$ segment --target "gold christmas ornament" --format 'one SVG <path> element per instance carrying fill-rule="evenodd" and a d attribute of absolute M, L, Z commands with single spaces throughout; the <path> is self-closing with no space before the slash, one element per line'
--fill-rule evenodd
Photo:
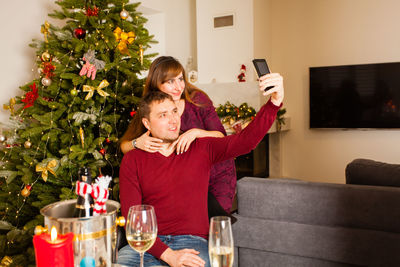
<path fill-rule="evenodd" d="M 10 266 L 13 262 L 12 258 L 8 256 L 4 256 L 1 261 L 0 266 Z"/>
<path fill-rule="evenodd" d="M 49 33 L 50 24 L 46 21 L 45 21 L 44 25 L 41 26 L 41 33 L 45 34 L 44 35 L 45 42 L 48 43 L 48 41 L 47 37 Z"/>
<path fill-rule="evenodd" d="M 27 140 L 26 142 L 25 140 L 24 147 L 27 149 L 31 148 L 32 144 L 30 141 L 31 140 Z"/>
<path fill-rule="evenodd" d="M 141 65 L 143 65 L 144 51 L 142 45 L 140 45 L 139 55 L 140 57 L 140 61 Z"/>
<path fill-rule="evenodd" d="M 48 177 L 48 172 L 52 173 L 55 176 L 57 176 L 55 171 L 57 166 L 58 166 L 58 161 L 54 159 L 49 161 L 48 162 L 47 164 L 43 163 L 43 162 L 36 165 L 36 172 L 42 172 L 41 177 L 42 175 L 42 179 L 46 182 Z"/>
<path fill-rule="evenodd" d="M 31 191 L 30 192 L 30 187 L 29 189 L 26 185 L 21 191 L 21 195 L 24 197 L 28 197 L 29 196 Z"/>
<path fill-rule="evenodd" d="M 135 33 L 133 32 L 132 31 L 127 33 L 122 31 L 120 27 L 117 27 L 114 31 L 114 35 L 115 37 L 117 42 L 119 42 L 119 45 L 118 43 L 117 47 L 123 55 L 124 54 L 129 54 L 128 47 L 128 45 L 133 43 L 135 39 Z"/>
<path fill-rule="evenodd" d="M 72 88 L 74 89 L 71 89 L 70 93 L 72 96 L 76 96 L 78 93 L 77 89 L 76 88 Z"/>
<path fill-rule="evenodd" d="M 83 87 L 83 92 L 88 92 L 88 93 L 85 98 L 85 100 L 88 100 L 93 97 L 94 91 L 97 91 L 100 96 L 106 97 L 110 95 L 102 89 L 108 86 L 109 84 L 107 80 L 103 80 L 98 86 L 97 88 L 93 86 L 85 85 Z"/>
<path fill-rule="evenodd" d="M 14 104 L 15 106 L 16 102 L 15 98 L 11 98 L 9 101 L 9 105 L 4 104 L 3 107 L 6 110 L 8 110 L 9 108 L 11 115 L 14 115 L 15 110 L 14 108 Z"/>
<path fill-rule="evenodd" d="M 83 127 L 80 127 L 79 132 L 80 137 L 82 146 L 83 149 L 84 147 L 84 132 L 82 128 Z"/>
<path fill-rule="evenodd" d="M 127 12 L 124 8 L 120 13 L 120 17 L 125 20 L 126 19 L 130 16 L 129 15 L 128 10 Z"/>
<path fill-rule="evenodd" d="M 47 51 L 43 53 L 42 52 L 41 58 L 42 60 L 48 62 L 46 61 L 50 61 L 51 57 L 51 56 Z"/>

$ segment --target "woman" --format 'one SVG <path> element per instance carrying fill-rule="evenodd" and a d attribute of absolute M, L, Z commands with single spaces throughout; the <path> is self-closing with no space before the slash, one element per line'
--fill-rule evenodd
<path fill-rule="evenodd" d="M 143 93 L 144 95 L 151 91 L 160 90 L 172 96 L 181 117 L 181 129 L 182 133 L 179 138 L 176 148 L 176 153 L 184 153 L 196 138 L 207 137 L 223 137 L 226 133 L 220 121 L 213 105 L 207 94 L 194 86 L 187 81 L 185 71 L 183 67 L 175 58 L 167 56 L 161 56 L 153 61 L 150 68 Z M 218 210 L 229 213 L 231 208 L 236 186 L 236 173 L 233 159 L 214 164 L 210 173 L 209 196 L 209 215 L 212 216 L 218 215 Z M 138 148 L 152 153 L 157 152 L 162 146 L 162 140 L 151 137 L 149 131 L 146 130 L 141 122 L 134 117 L 127 130 L 121 139 L 121 149 L 124 154 L 133 149 Z"/>

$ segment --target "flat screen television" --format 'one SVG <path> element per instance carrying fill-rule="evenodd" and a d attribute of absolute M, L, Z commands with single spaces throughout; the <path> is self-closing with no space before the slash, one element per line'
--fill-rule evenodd
<path fill-rule="evenodd" d="M 354 65 L 316 67 L 310 67 L 310 128 L 400 128 L 400 62 L 386 63 Z"/>

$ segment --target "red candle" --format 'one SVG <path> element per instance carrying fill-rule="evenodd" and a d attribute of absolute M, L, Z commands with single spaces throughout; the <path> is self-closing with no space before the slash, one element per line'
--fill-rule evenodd
<path fill-rule="evenodd" d="M 45 233 L 40 234 L 33 237 L 33 242 L 35 250 L 36 266 L 39 267 L 74 267 L 73 241 L 74 233 L 68 233 L 64 235 L 57 235 L 56 227 L 52 226 L 51 234 Z"/>

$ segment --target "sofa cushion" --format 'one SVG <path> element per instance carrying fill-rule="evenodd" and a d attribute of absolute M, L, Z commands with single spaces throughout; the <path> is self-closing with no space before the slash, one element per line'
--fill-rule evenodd
<path fill-rule="evenodd" d="M 390 187 L 368 186 L 322 183 L 273 179 L 250 178 L 246 177 L 238 181 L 238 214 L 242 216 L 279 221 L 326 226 L 333 226 L 357 228 L 400 233 L 400 224 L 396 218 L 400 218 L 400 188 Z"/>
<path fill-rule="evenodd" d="M 342 263 L 366 266 L 400 266 L 400 234 L 396 234 L 379 231 L 367 230 L 339 227 L 311 225 L 262 219 L 237 216 L 238 221 L 232 226 L 235 246 L 239 247 L 239 264 L 246 261 L 240 258 L 242 248 L 254 249 L 268 252 L 286 254 L 300 257 L 304 257 Z M 270 266 L 268 265 L 249 265 L 247 261 L 244 266 Z M 276 266 L 285 266 L 283 265 L 273 265 Z"/>
<path fill-rule="evenodd" d="M 285 254 L 251 249 L 244 248 L 240 248 L 238 256 L 238 260 L 240 261 L 240 266 L 246 266 L 269 267 L 287 267 L 291 266 L 300 267 L 339 267 L 360 266 L 335 262 L 324 260 Z"/>
<path fill-rule="evenodd" d="M 391 186 L 400 187 L 400 164 L 393 164 L 385 163 L 367 159 L 356 159 L 349 163 L 346 167 L 345 173 L 346 175 L 346 183 L 349 184 L 368 185 L 387 186 Z"/>

